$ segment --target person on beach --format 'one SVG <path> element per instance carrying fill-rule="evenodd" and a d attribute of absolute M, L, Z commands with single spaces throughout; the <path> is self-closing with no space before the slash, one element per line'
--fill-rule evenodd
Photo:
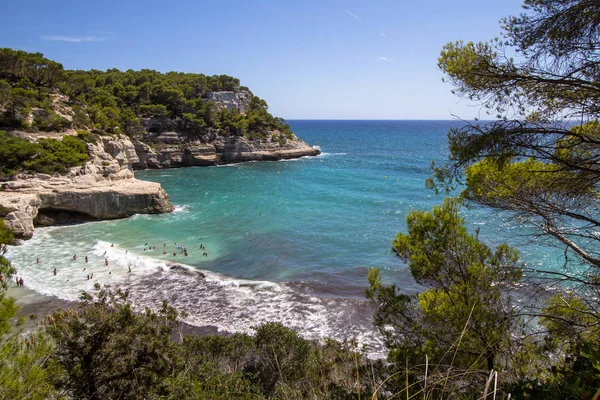
<path fill-rule="evenodd" d="M 55 267 L 53 272 L 56 277 L 57 274 L 57 270 Z"/>

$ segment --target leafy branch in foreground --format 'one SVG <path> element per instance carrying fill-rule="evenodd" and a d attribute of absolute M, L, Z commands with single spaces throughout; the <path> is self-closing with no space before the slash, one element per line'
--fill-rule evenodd
<path fill-rule="evenodd" d="M 408 263 L 412 277 L 427 289 L 415 296 L 403 295 L 396 286 L 383 286 L 377 269 L 370 270 L 367 296 L 376 305 L 375 324 L 382 334 L 389 349 L 388 361 L 392 362 L 396 371 L 401 371 L 406 363 L 412 366 L 420 365 L 427 356 L 445 374 L 458 377 L 448 383 L 448 379 L 441 380 L 436 393 L 441 396 L 450 386 L 464 394 L 482 387 L 491 369 L 508 372 L 515 367 L 510 361 L 516 345 L 511 334 L 519 329 L 520 321 L 516 316 L 509 293 L 522 276 L 517 251 L 504 244 L 492 251 L 475 236 L 468 234 L 463 220 L 459 215 L 460 201 L 447 198 L 442 206 L 435 207 L 431 212 L 413 211 L 407 217 L 408 234 L 399 233 L 393 243 L 393 249 L 401 259 Z M 404 380 L 419 382 L 424 371 L 418 368 L 411 368 L 406 374 L 399 374 L 398 379 L 389 382 L 390 387 L 399 390 L 404 384 Z"/>
<path fill-rule="evenodd" d="M 434 176 L 428 183 L 430 187 L 451 189 L 458 183 L 466 184 L 461 196 L 471 202 L 507 212 L 538 235 L 538 241 L 556 246 L 564 252 L 563 270 L 547 266 L 526 272 L 528 283 L 546 291 L 538 304 L 530 304 L 542 318 L 538 321 L 546 331 L 546 342 L 539 347 L 551 351 L 554 367 L 544 379 L 531 378 L 530 382 L 521 386 L 523 396 L 534 398 L 591 398 L 597 389 L 600 380 L 595 372 L 600 364 L 598 326 L 600 319 L 600 237 L 598 233 L 600 222 L 598 205 L 600 174 L 600 2 L 593 0 L 525 0 L 523 14 L 502 20 L 504 38 L 484 43 L 449 42 L 443 49 L 438 64 L 454 87 L 456 93 L 478 103 L 498 120 L 487 123 L 467 123 L 449 133 L 449 164 L 435 169 Z M 539 311 L 541 300 L 548 299 L 548 304 Z"/>

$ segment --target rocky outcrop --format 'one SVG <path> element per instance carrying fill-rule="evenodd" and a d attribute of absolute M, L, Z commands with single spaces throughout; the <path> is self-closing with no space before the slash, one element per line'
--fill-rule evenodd
<path fill-rule="evenodd" d="M 36 174 L 32 175 L 20 174 L 15 179 L 2 184 L 3 191 L 0 191 L 0 206 L 5 222 L 13 231 L 17 238 L 31 238 L 35 226 L 43 226 L 91 220 L 100 220 L 121 218 L 140 213 L 160 213 L 173 211 L 168 196 L 158 183 L 147 182 L 135 179 L 131 167 L 140 161 L 133 144 L 128 138 L 101 137 L 97 144 L 89 144 L 88 148 L 91 158 L 84 166 L 72 168 L 66 176 L 52 176 L 44 174 Z"/>
<path fill-rule="evenodd" d="M 225 108 L 232 110 L 236 110 L 242 114 L 246 113 L 250 106 L 252 95 L 249 91 L 241 90 L 236 92 L 232 91 L 226 91 L 208 92 L 205 97 L 205 101 L 213 101 L 216 105 L 218 110 Z"/>
<path fill-rule="evenodd" d="M 168 132 L 146 135 L 142 141 L 133 141 L 140 161 L 133 164 L 134 169 L 183 167 L 192 166 L 206 166 L 226 164 L 249 161 L 272 161 L 319 155 L 320 151 L 309 146 L 304 142 L 296 137 L 290 139 L 281 137 L 276 132 L 267 138 L 250 140 L 244 137 L 232 136 L 220 136 L 217 131 L 211 131 L 197 138 L 191 138 L 184 133 Z"/>

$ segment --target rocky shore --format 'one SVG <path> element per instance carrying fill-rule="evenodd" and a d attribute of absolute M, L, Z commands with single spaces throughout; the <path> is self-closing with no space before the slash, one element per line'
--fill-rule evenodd
<path fill-rule="evenodd" d="M 125 135 L 96 135 L 96 142 L 87 144 L 90 159 L 84 166 L 71 168 L 66 175 L 27 174 L 21 173 L 0 185 L 0 215 L 19 240 L 32 237 L 35 226 L 47 226 L 85 221 L 123 218 L 136 214 L 163 213 L 173 211 L 168 196 L 159 184 L 134 179 L 133 170 L 219 165 L 250 161 L 272 161 L 318 155 L 321 151 L 311 147 L 289 132 L 285 134 L 275 130 L 258 137 L 248 138 L 243 136 L 227 135 L 215 128 L 205 128 L 200 131 L 191 132 L 180 118 L 153 117 L 140 119 L 140 133 L 132 138 Z M 225 108 L 243 113 L 250 107 L 251 93 L 243 90 L 238 92 L 210 92 L 208 100 L 215 102 L 217 109 Z M 13 133 L 32 142 L 43 138 L 61 139 L 64 135 L 77 135 L 75 130 L 65 132 Z M 68 119 L 74 115 L 69 98 L 58 96 L 53 105 L 56 111 Z"/>
<path fill-rule="evenodd" d="M 33 235 L 34 227 L 86 221 L 122 218 L 141 213 L 161 213 L 173 211 L 167 194 L 158 183 L 148 182 L 135 179 L 132 170 L 132 165 L 139 162 L 132 142 L 123 136 L 119 138 L 102 137 L 94 144 L 89 142 L 88 149 L 91 158 L 84 166 L 72 168 L 65 176 L 52 176 L 44 174 L 19 174 L 13 180 L 2 183 L 0 194 L 0 209 L 5 222 L 17 238 L 27 239 Z"/>

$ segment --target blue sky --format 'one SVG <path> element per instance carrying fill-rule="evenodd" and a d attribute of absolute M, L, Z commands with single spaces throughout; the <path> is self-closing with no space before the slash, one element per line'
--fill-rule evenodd
<path fill-rule="evenodd" d="M 2 23 L 0 27 L 0 46 L 42 53 L 47 57 L 62 63 L 66 69 L 149 69 L 231 75 L 237 77 L 256 94 L 267 101 L 273 114 L 288 119 L 453 119 L 453 114 L 465 119 L 481 116 L 480 109 L 452 95 L 450 85 L 441 81 L 442 75 L 437 68 L 437 58 L 443 45 L 454 40 L 487 40 L 500 35 L 499 18 L 521 12 L 521 0 L 456 0 L 452 1 L 432 0 L 317 1 L 237 0 L 211 1 L 111 1 L 66 1 L 33 0 L 8 2 L 2 6 Z"/>

